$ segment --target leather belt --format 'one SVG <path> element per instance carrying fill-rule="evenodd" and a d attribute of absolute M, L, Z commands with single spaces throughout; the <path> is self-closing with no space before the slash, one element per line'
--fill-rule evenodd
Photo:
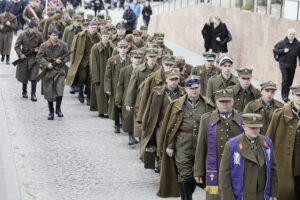
<path fill-rule="evenodd" d="M 198 134 L 199 129 L 180 129 L 181 132 L 193 134 Z"/>

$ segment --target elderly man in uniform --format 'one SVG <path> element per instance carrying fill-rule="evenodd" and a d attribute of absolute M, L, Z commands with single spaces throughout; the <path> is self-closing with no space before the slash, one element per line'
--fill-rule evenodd
<path fill-rule="evenodd" d="M 152 89 L 157 86 L 163 86 L 161 85 L 165 84 L 165 73 L 169 71 L 174 68 L 175 60 L 175 58 L 176 57 L 167 55 L 168 56 L 164 56 L 162 63 L 163 61 L 163 63 L 161 68 L 152 74 L 146 79 L 144 84 L 142 93 L 141 94 L 141 98 L 138 112 L 136 121 L 137 120 L 138 122 L 142 122 L 142 120 L 149 97 Z"/>
<path fill-rule="evenodd" d="M 244 68 L 242 69 L 237 69 L 239 82 L 237 85 L 229 87 L 229 88 L 233 90 L 234 100 L 234 109 L 242 113 L 245 107 L 249 102 L 258 98 L 261 96 L 261 92 L 257 89 L 251 84 L 252 74 L 252 69 Z"/>
<path fill-rule="evenodd" d="M 214 66 L 214 62 L 216 58 L 216 54 L 211 52 L 203 53 L 204 65 L 194 67 L 192 70 L 191 74 L 200 76 L 201 78 L 202 84 L 201 95 L 206 95 L 208 81 L 210 77 L 217 75 L 218 75 L 221 73 L 221 69 L 218 67 Z"/>
<path fill-rule="evenodd" d="M 1 62 L 3 62 L 6 55 L 6 64 L 10 64 L 10 55 L 12 43 L 13 36 L 13 32 L 16 28 L 18 25 L 16 17 L 10 12 L 10 9 L 7 5 L 4 13 L 0 14 L 0 53 L 2 57 L 1 58 Z"/>
<path fill-rule="evenodd" d="M 274 149 L 277 161 L 278 161 L 278 181 L 279 194 L 278 199 L 295 200 L 300 199 L 300 85 L 291 87 L 293 101 L 283 107 L 279 109 L 275 110 L 273 116 L 266 134 L 272 141 L 274 145 Z"/>
<path fill-rule="evenodd" d="M 107 114 L 108 108 L 108 98 L 106 94 L 105 93 L 105 81 L 104 79 L 108 61 L 112 54 L 113 48 L 113 44 L 109 42 L 109 35 L 107 31 L 103 31 L 101 37 L 101 41 L 94 45 L 93 46 L 91 50 L 89 64 L 91 72 L 91 99 L 90 110 L 93 111 L 98 111 L 98 116 L 101 117 L 106 117 L 105 115 Z"/>
<path fill-rule="evenodd" d="M 66 85 L 70 86 L 74 85 L 78 86 L 78 98 L 81 103 L 84 103 L 84 95 L 83 88 L 85 84 L 87 92 L 87 105 L 90 105 L 90 93 L 91 87 L 90 56 L 91 50 L 94 44 L 98 43 L 101 39 L 101 35 L 97 31 L 98 24 L 93 21 L 89 23 L 88 31 L 87 29 L 79 33 L 74 37 L 71 49 L 75 51 L 72 54 L 70 63 L 71 63 L 70 69 L 66 81 Z"/>
<path fill-rule="evenodd" d="M 67 44 L 62 41 L 58 39 L 59 32 L 55 26 L 49 27 L 49 34 L 50 38 L 45 42 L 41 46 L 38 52 L 37 56 L 37 60 L 41 67 L 42 71 L 46 71 L 46 75 L 43 79 L 42 88 L 42 93 L 44 94 L 44 98 L 48 101 L 48 105 L 49 111 L 48 120 L 54 120 L 54 111 L 53 102 L 56 101 L 56 108 L 55 112 L 59 118 L 63 118 L 63 114 L 61 110 L 61 106 L 63 95 L 65 78 L 66 76 L 66 67 L 65 63 L 68 62 L 68 57 L 62 60 L 61 57 L 65 55 L 69 52 L 68 49 Z M 53 58 L 55 62 L 50 62 Z"/>
<path fill-rule="evenodd" d="M 177 99 L 185 94 L 184 89 L 178 86 L 180 79 L 180 70 L 175 68 L 165 72 L 165 76 L 166 84 L 159 86 L 154 87 L 151 91 L 145 110 L 142 122 L 142 126 L 143 132 L 141 138 L 141 157 L 143 157 L 148 148 L 155 147 L 156 150 L 158 141 L 160 128 L 161 128 L 162 121 L 166 111 L 167 107 L 173 100 Z M 157 158 L 157 164 L 154 172 L 160 172 L 160 163 Z"/>
<path fill-rule="evenodd" d="M 274 99 L 274 96 L 277 89 L 275 84 L 273 82 L 269 81 L 265 82 L 260 85 L 261 89 L 261 94 L 262 94 L 261 98 L 256 99 L 248 103 L 245 108 L 243 112 L 244 113 L 252 113 L 261 114 L 262 116 L 263 126 L 260 130 L 262 135 L 265 135 L 273 115 L 273 113 L 275 110 L 284 106 L 282 103 Z"/>
<path fill-rule="evenodd" d="M 128 87 L 132 71 L 134 70 L 141 64 L 144 57 L 144 53 L 142 51 L 138 50 L 134 50 L 130 53 L 131 59 L 131 64 L 121 69 L 119 79 L 116 90 L 115 104 L 117 107 L 122 109 L 122 114 L 123 120 L 122 127 L 123 131 L 127 132 L 129 136 L 129 140 L 128 145 L 133 145 L 138 143 L 138 141 L 134 138 L 133 134 L 134 130 L 134 123 L 133 112 L 130 112 L 126 110 L 126 106 L 124 105 Z"/>
<path fill-rule="evenodd" d="M 132 72 L 126 95 L 125 102 L 126 110 L 129 112 L 133 112 L 133 109 L 135 114 L 134 118 L 135 120 L 137 116 L 137 113 L 140 101 L 141 91 L 142 93 L 141 88 L 142 84 L 144 81 L 148 76 L 150 74 L 160 69 L 160 67 L 157 63 L 157 51 L 154 49 L 148 49 L 146 55 L 146 57 L 147 61 L 132 71 Z M 137 138 L 141 136 L 141 127 L 139 123 L 138 125 L 134 119 L 135 124 L 134 127 L 134 134 Z"/>
<path fill-rule="evenodd" d="M 160 186 L 157 195 L 161 197 L 176 197 L 180 195 L 182 200 L 191 200 L 196 186 L 193 176 L 193 170 L 198 133 L 199 123 L 201 118 L 204 113 L 212 111 L 214 108 L 214 103 L 206 97 L 200 95 L 201 86 L 200 85 L 200 77 L 192 75 L 186 79 L 185 86 L 185 90 L 187 94 L 171 102 L 166 111 L 164 117 L 159 134 L 159 138 L 157 151 L 162 160 L 161 161 Z"/>
<path fill-rule="evenodd" d="M 107 95 L 109 95 L 109 103 L 108 110 L 109 118 L 115 121 L 115 133 L 120 133 L 120 125 L 121 109 L 115 105 L 115 102 L 116 90 L 119 78 L 120 70 L 131 63 L 129 54 L 128 56 L 127 54 L 128 50 L 128 43 L 122 41 L 118 43 L 118 50 L 119 54 L 110 58 L 107 63 L 104 78 L 104 90 Z"/>
<path fill-rule="evenodd" d="M 259 114 L 248 113 L 242 115 L 243 119 L 243 125 L 244 133 L 229 140 L 225 145 L 223 156 L 220 165 L 220 179 L 219 177 L 220 184 L 221 198 L 225 200 L 277 200 L 278 194 L 278 188 L 277 165 L 273 150 L 272 142 L 268 137 L 260 135 L 260 128 L 263 127 L 262 116 Z"/>
<path fill-rule="evenodd" d="M 36 60 L 36 55 L 42 42 L 43 42 L 41 34 L 38 30 L 38 25 L 34 20 L 30 21 L 28 29 L 23 32 L 19 35 L 15 44 L 15 50 L 18 56 L 22 61 L 18 64 L 16 72 L 16 79 L 22 83 L 22 98 L 28 98 L 27 93 L 27 84 L 29 80 L 31 83 L 31 101 L 37 101 L 36 94 L 36 88 L 37 82 L 35 81 L 35 77 L 39 71 L 39 66 Z"/>
<path fill-rule="evenodd" d="M 126 24 L 119 22 L 121 23 L 119 23 L 116 25 L 117 33 L 113 38 L 113 41 L 112 41 L 116 46 L 118 43 L 118 42 L 124 39 L 125 39 L 126 33 Z"/>
<path fill-rule="evenodd" d="M 197 183 L 202 185 L 206 191 L 206 200 L 221 200 L 218 188 L 219 184 L 218 180 L 219 172 L 219 168 L 225 144 L 229 139 L 238 135 L 243 132 L 242 125 L 242 119 L 240 115 L 237 111 L 233 109 L 233 95 L 232 90 L 228 89 L 224 89 L 218 91 L 214 93 L 216 102 L 217 109 L 209 113 L 204 114 L 201 118 L 199 132 L 199 134 L 195 156 L 194 172 L 194 176 Z"/>
<path fill-rule="evenodd" d="M 215 102 L 214 96 L 214 92 L 219 91 L 217 90 L 225 89 L 230 86 L 234 86 L 234 85 L 238 84 L 238 78 L 232 74 L 232 67 L 233 61 L 230 57 L 226 56 L 224 56 L 220 59 L 219 63 L 221 70 L 221 74 L 213 76 L 212 77 L 208 79 L 206 95 L 208 97 L 214 102 Z"/>

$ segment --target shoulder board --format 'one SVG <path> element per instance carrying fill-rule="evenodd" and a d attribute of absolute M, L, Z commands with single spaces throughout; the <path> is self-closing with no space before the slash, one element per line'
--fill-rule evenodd
<path fill-rule="evenodd" d="M 52 43 L 49 42 L 45 43 L 46 48 L 47 47 L 50 47 L 52 45 L 50 44 Z"/>
<path fill-rule="evenodd" d="M 240 142 L 238 145 L 239 149 L 242 150 L 243 148 L 243 143 Z"/>

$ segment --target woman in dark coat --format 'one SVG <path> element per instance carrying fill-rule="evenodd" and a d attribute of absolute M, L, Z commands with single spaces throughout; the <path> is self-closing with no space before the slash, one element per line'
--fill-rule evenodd
<path fill-rule="evenodd" d="M 125 10 L 123 14 L 123 18 L 125 22 L 126 26 L 126 34 L 132 34 L 133 29 L 134 31 L 134 26 L 136 18 L 136 16 L 134 12 L 130 7 L 129 4 L 126 3 L 125 6 Z"/>
<path fill-rule="evenodd" d="M 212 50 L 215 53 L 226 53 L 228 52 L 227 43 L 232 40 L 231 35 L 227 28 L 226 24 L 221 21 L 219 17 L 214 17 L 214 22 L 211 30 L 211 34 Z"/>
<path fill-rule="evenodd" d="M 150 5 L 150 2 L 149 1 L 145 1 L 145 2 L 144 6 L 142 10 L 143 20 L 145 26 L 148 26 L 150 21 L 150 17 L 152 14 L 152 9 Z"/>
<path fill-rule="evenodd" d="M 210 14 L 209 19 L 207 23 L 206 22 L 202 30 L 202 34 L 204 41 L 204 47 L 206 52 L 208 52 L 211 48 L 212 50 L 212 42 L 211 37 L 212 39 L 212 34 L 213 20 L 215 16 Z"/>

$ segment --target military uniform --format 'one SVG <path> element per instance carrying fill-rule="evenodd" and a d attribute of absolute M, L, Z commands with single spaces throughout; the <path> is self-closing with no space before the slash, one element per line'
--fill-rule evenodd
<path fill-rule="evenodd" d="M 107 114 L 108 110 L 108 97 L 105 93 L 104 86 L 105 88 L 105 80 L 104 80 L 107 64 L 111 56 L 113 48 L 113 44 L 109 43 L 108 43 L 106 47 L 102 42 L 99 42 L 92 47 L 90 55 L 90 61 L 89 65 L 91 69 L 91 78 L 92 82 L 91 93 L 91 101 L 90 110 L 93 111 L 98 111 L 99 114 Z"/>
<path fill-rule="evenodd" d="M 51 17 L 46 20 L 44 25 L 43 26 L 43 39 L 44 41 L 48 40 L 48 33 L 49 27 L 54 25 L 59 31 L 59 36 L 58 36 L 60 40 L 62 38 L 63 30 L 60 23 L 57 22 L 62 19 L 62 12 L 58 11 L 60 12 L 55 13 L 54 16 Z"/>
<path fill-rule="evenodd" d="M 43 10 L 42 6 L 37 4 L 35 5 L 30 4 L 26 6 L 23 11 L 22 15 L 24 20 L 28 23 L 29 23 L 29 21 L 33 19 L 37 20 L 41 20 L 43 17 Z M 33 14 L 32 10 L 34 11 L 35 15 Z"/>
<path fill-rule="evenodd" d="M 279 195 L 278 199 L 298 200 L 300 197 L 299 191 L 300 185 L 299 181 L 300 173 L 300 119 L 300 111 L 295 108 L 294 102 L 290 102 L 290 103 L 283 107 L 279 109 L 275 110 L 273 116 L 266 134 L 272 141 L 274 145 L 274 149 L 277 162 L 278 160 L 278 178 L 279 180 L 278 185 L 279 191 Z M 291 88 L 293 95 L 300 95 L 300 85 Z"/>
<path fill-rule="evenodd" d="M 261 129 L 261 134 L 264 135 L 265 135 L 275 110 L 284 106 L 282 103 L 274 99 L 273 99 L 271 103 L 267 104 L 268 103 L 264 102 L 262 98 L 258 98 L 248 103 L 245 108 L 243 112 L 244 113 L 254 113 L 261 114 L 262 116 L 262 120 L 263 126 Z M 276 86 L 274 83 L 270 82 L 266 82 L 266 83 L 261 84 L 261 90 L 265 89 L 269 89 L 276 90 Z"/>
<path fill-rule="evenodd" d="M 51 59 L 56 59 L 59 57 L 61 57 L 69 52 L 68 49 L 67 44 L 60 40 L 53 44 L 50 39 L 42 44 L 36 57 L 39 64 L 40 64 L 42 71 L 47 71 L 46 75 L 42 80 L 42 93 L 44 97 L 48 102 L 49 111 L 48 120 L 54 120 L 54 114 L 53 101 L 56 101 L 56 113 L 59 117 L 63 117 L 61 110 L 61 106 L 64 88 L 65 79 L 66 75 L 66 67 L 65 63 L 70 59 L 66 58 L 64 59 L 61 64 L 57 65 L 53 65 L 53 69 L 49 70 L 48 68 Z M 58 31 L 54 26 L 49 30 L 49 34 L 55 33 L 57 36 Z"/>
<path fill-rule="evenodd" d="M 271 197 L 278 197 L 278 191 L 277 164 L 273 151 L 272 143 L 270 139 L 261 135 L 254 139 L 249 139 L 245 133 L 231 139 L 226 144 L 224 150 L 224 154 L 221 161 L 220 168 L 220 190 L 222 199 L 230 200 L 231 199 L 239 199 L 242 195 L 242 199 L 247 200 L 263 200 L 268 199 Z M 261 115 L 251 113 L 242 115 L 244 120 L 244 125 L 251 127 L 262 127 L 262 119 Z"/>
<path fill-rule="evenodd" d="M 206 183 L 205 190 L 207 191 L 206 196 L 206 200 L 219 200 L 221 199 L 218 193 L 218 176 L 219 168 L 225 144 L 229 139 L 238 135 L 242 132 L 242 119 L 239 113 L 234 110 L 229 113 L 219 113 L 218 109 L 208 113 L 204 114 L 201 118 L 200 126 L 199 130 L 199 134 L 195 156 L 194 173 L 194 177 L 201 177 L 204 181 L 206 178 Z M 226 90 L 221 90 L 215 93 L 216 97 L 216 100 L 225 101 L 232 100 L 233 96 L 232 91 L 225 89 Z M 211 162 L 207 162 L 208 159 Z"/>
<path fill-rule="evenodd" d="M 0 53 L 2 56 L 1 62 L 2 61 L 3 63 L 4 60 L 4 56 L 6 56 L 6 63 L 9 64 L 9 58 L 11 50 L 13 35 L 13 30 L 15 30 L 18 25 L 17 20 L 15 16 L 9 12 L 3 12 L 5 13 L 0 14 L 0 26 L 2 26 L 2 28 L 0 28 Z M 7 23 L 10 23 L 10 25 L 7 25 Z"/>
<path fill-rule="evenodd" d="M 195 188 L 195 183 L 193 177 L 193 170 L 199 123 L 201 116 L 205 113 L 214 110 L 214 105 L 212 101 L 206 97 L 200 96 L 196 102 L 192 102 L 186 94 L 178 99 L 171 102 L 166 111 L 159 134 L 158 148 L 157 151 L 162 160 L 161 163 L 161 172 L 159 190 L 157 195 L 161 197 L 175 197 L 179 196 L 179 191 L 183 199 L 192 199 L 192 194 Z M 173 149 L 175 153 L 175 158 L 167 156 L 166 149 Z M 195 87 L 196 84 L 198 88 L 200 81 L 198 78 L 198 82 L 188 83 L 188 85 L 186 80 L 186 87 Z M 197 79 L 192 77 L 188 80 Z M 180 186 L 178 191 L 178 184 Z"/>
<path fill-rule="evenodd" d="M 128 87 L 126 96 L 125 101 L 125 106 L 129 106 L 133 108 L 138 108 L 139 106 L 140 99 L 141 93 L 141 88 L 142 84 L 144 81 L 148 76 L 150 74 L 160 69 L 160 66 L 156 64 L 154 66 L 151 70 L 146 62 L 133 70 Z M 134 132 L 136 137 L 140 137 L 141 131 L 138 127 L 141 127 L 137 124 L 136 123 Z M 147 55 L 153 54 L 157 55 L 157 53 L 152 51 L 148 51 Z M 135 110 L 136 115 L 137 114 L 137 110 Z"/>
<path fill-rule="evenodd" d="M 85 30 L 74 36 L 76 37 L 74 37 L 71 49 L 75 51 L 71 54 L 71 60 L 70 62 L 71 64 L 66 81 L 66 85 L 70 86 L 75 85 L 79 87 L 79 101 L 83 103 L 84 102 L 83 91 L 83 86 L 86 85 L 87 91 L 87 102 L 89 105 L 90 91 L 91 84 L 90 65 L 90 55 L 93 45 L 101 41 L 101 35 L 98 33 L 92 34 L 87 31 L 89 30 Z M 90 25 L 94 26 L 96 25 L 92 24 Z"/>
<path fill-rule="evenodd" d="M 67 43 L 69 49 L 71 49 L 71 46 L 74 38 L 76 34 L 82 31 L 82 27 L 81 26 L 77 26 L 77 27 L 73 25 L 69 25 L 71 26 L 67 26 L 64 30 L 63 34 L 62 39 L 65 43 Z M 76 20 L 78 19 L 73 19 Z"/>
<path fill-rule="evenodd" d="M 188 77 L 189 76 L 191 75 L 191 72 L 193 68 L 193 66 L 189 64 L 187 64 L 184 57 L 177 56 L 175 59 L 175 63 L 174 67 L 179 69 L 181 73 L 180 80 L 179 86 L 180 84 L 180 86 L 184 86 L 184 82 Z"/>
<path fill-rule="evenodd" d="M 39 71 L 39 65 L 36 60 L 36 58 L 37 51 L 39 47 L 42 43 L 43 42 L 42 38 L 41 33 L 37 32 L 38 33 L 32 33 L 28 30 L 27 30 L 23 32 L 18 36 L 18 37 L 15 44 L 15 50 L 19 58 L 23 55 L 27 54 L 30 52 L 36 52 L 36 53 L 27 56 L 23 61 L 18 64 L 16 71 L 16 76 L 17 80 L 23 84 L 23 89 L 22 94 L 24 98 L 27 98 L 27 85 L 28 81 L 31 81 L 31 100 L 36 101 L 35 93 L 36 91 L 36 83 L 34 80 Z M 34 25 L 37 26 L 37 24 Z"/>

